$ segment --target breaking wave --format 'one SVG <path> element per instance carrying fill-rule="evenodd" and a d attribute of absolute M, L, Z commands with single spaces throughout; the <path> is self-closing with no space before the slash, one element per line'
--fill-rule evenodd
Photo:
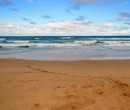
<path fill-rule="evenodd" d="M 114 38 L 112 37 L 92 37 L 78 36 L 80 37 L 72 36 L 73 37 L 68 36 L 64 37 L 66 36 L 60 36 L 62 37 L 58 36 L 52 37 L 47 36 L 45 37 L 41 36 L 37 36 L 35 37 L 32 36 L 28 37 L 0 37 L 0 46 L 3 47 L 67 47 L 84 46 L 130 46 L 130 37 L 121 37 L 123 38 L 119 37 Z"/>

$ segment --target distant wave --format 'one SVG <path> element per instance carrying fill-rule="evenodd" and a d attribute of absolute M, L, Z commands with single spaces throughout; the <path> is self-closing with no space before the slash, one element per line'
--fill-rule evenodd
<path fill-rule="evenodd" d="M 130 41 L 130 38 L 87 38 L 90 40 L 98 40 L 105 41 L 103 40 L 108 41 Z"/>
<path fill-rule="evenodd" d="M 36 36 L 34 37 L 0 37 L 0 46 L 3 47 L 67 47 L 84 46 L 130 46 L 130 37 L 114 37 L 116 38 L 111 37 L 103 36 L 105 37 L 98 36 L 100 37 L 87 37 L 83 36 L 79 37 L 73 36 L 62 36 L 46 37 Z"/>
<path fill-rule="evenodd" d="M 6 40 L 6 38 L 0 38 L 0 42 L 2 42 Z"/>
<path fill-rule="evenodd" d="M 80 44 L 82 46 L 87 46 L 98 45 L 98 44 L 96 40 L 94 41 L 77 41 L 73 42 L 76 44 Z"/>
<path fill-rule="evenodd" d="M 35 40 L 39 40 L 41 38 L 34 38 Z"/>
<path fill-rule="evenodd" d="M 0 44 L 0 46 L 5 47 L 20 47 L 24 46 L 22 47 L 27 46 L 32 47 L 32 46 L 36 47 L 34 46 L 43 47 L 48 47 L 46 46 L 51 47 L 62 47 L 69 46 L 67 47 L 74 46 L 79 46 L 76 44 L 68 44 L 70 43 L 66 44 L 52 43 L 25 43 L 21 44 Z"/>
<path fill-rule="evenodd" d="M 60 37 L 64 40 L 67 39 L 72 39 L 76 37 Z"/>
<path fill-rule="evenodd" d="M 27 40 L 7 40 L 8 43 L 29 43 L 29 41 Z"/>

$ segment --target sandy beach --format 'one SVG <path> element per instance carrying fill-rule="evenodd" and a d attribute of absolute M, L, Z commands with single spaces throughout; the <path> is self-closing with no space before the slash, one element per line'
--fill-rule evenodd
<path fill-rule="evenodd" d="M 73 61 L 41 61 L 27 60 L 5 59 L 0 59 L 0 110 L 130 110 L 130 60 L 101 60 Z"/>

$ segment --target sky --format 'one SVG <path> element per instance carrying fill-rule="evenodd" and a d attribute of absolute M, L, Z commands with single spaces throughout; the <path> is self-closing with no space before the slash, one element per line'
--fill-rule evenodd
<path fill-rule="evenodd" d="M 93 35 L 91 36 L 100 35 L 130 35 L 130 0 L 0 0 L 0 36 L 7 36 L 32 35 L 37 36 L 35 35 L 46 36 L 57 36 L 55 35 L 62 36 L 60 35 L 67 36 L 81 36 L 88 36 Z"/>

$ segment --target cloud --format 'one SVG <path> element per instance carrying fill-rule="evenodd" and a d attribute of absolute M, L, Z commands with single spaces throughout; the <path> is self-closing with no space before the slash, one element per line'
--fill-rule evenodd
<path fill-rule="evenodd" d="M 72 4 L 72 6 L 67 8 L 66 11 L 67 13 L 72 14 L 72 11 L 75 10 L 77 11 L 80 10 L 81 6 L 92 5 L 98 5 L 96 6 L 103 5 L 115 5 L 127 3 L 129 2 L 126 0 L 65 0 L 68 1 Z"/>
<path fill-rule="evenodd" d="M 128 24 L 129 26 L 130 22 L 130 12 L 122 12 L 118 14 L 120 15 L 119 16 L 116 21 L 126 24 Z"/>
<path fill-rule="evenodd" d="M 84 34 L 88 35 L 86 34 L 87 32 L 86 33 L 88 27 L 89 30 L 91 27 L 92 26 L 88 23 L 90 22 L 84 21 L 86 24 L 82 23 L 84 22 L 69 21 L 64 21 L 62 22 L 54 22 L 46 23 L 48 24 L 44 25 L 44 29 L 46 29 L 48 33 L 48 34 L 53 35 L 86 35 Z"/>
<path fill-rule="evenodd" d="M 26 21 L 33 25 L 37 24 L 38 23 L 30 19 L 26 18 L 22 18 L 22 20 Z"/>
<path fill-rule="evenodd" d="M 44 15 L 40 17 L 42 17 L 42 18 L 46 19 L 50 19 L 53 18 L 49 15 Z"/>
<path fill-rule="evenodd" d="M 37 24 L 36 22 L 32 21 L 29 23 L 34 25 Z"/>
<path fill-rule="evenodd" d="M 98 35 L 129 35 L 130 31 L 130 27 L 121 25 L 122 26 L 118 26 L 113 24 L 105 23 L 107 24 L 98 24 L 94 26 L 93 31 L 94 33 L 98 33 Z"/>
<path fill-rule="evenodd" d="M 42 3 L 42 0 L 40 0 L 36 1 L 40 4 Z"/>
<path fill-rule="evenodd" d="M 114 25 L 109 23 L 105 23 L 105 24 L 98 25 L 104 28 L 113 28 L 114 26 Z"/>
<path fill-rule="evenodd" d="M 27 21 L 33 21 L 30 19 L 26 18 L 22 18 L 22 20 Z"/>
<path fill-rule="evenodd" d="M 130 29 L 128 26 L 120 26 L 116 27 L 117 32 L 118 31 L 121 31 Z"/>
<path fill-rule="evenodd" d="M 32 2 L 34 0 L 27 0 L 27 2 Z"/>
<path fill-rule="evenodd" d="M 77 5 L 73 5 L 75 6 L 72 6 L 66 9 L 66 12 L 70 14 L 72 14 L 73 9 L 74 10 L 79 11 L 80 9 L 81 8 Z"/>
<path fill-rule="evenodd" d="M 8 6 L 12 4 L 12 0 L 0 0 L 0 6 Z"/>
<path fill-rule="evenodd" d="M 74 20 L 79 21 L 85 21 L 86 17 L 84 16 L 79 16 Z"/>
<path fill-rule="evenodd" d="M 63 21 L 65 22 L 52 22 L 47 24 L 46 27 L 49 28 L 56 30 L 60 30 L 69 29 L 69 30 L 74 29 L 78 27 L 78 24 L 75 22 L 67 21 Z"/>
<path fill-rule="evenodd" d="M 126 22 L 125 24 L 130 25 L 130 22 Z"/>
<path fill-rule="evenodd" d="M 31 3 L 35 1 L 37 3 L 41 4 L 42 2 L 42 0 L 27 0 L 27 2 Z"/>
<path fill-rule="evenodd" d="M 96 4 L 100 1 L 98 0 L 69 0 L 73 3 L 78 4 Z"/>
<path fill-rule="evenodd" d="M 18 25 L 10 23 L 5 23 L 4 25 L 0 26 L 0 31 L 1 35 L 34 35 L 34 33 L 36 33 L 37 30 L 38 32 L 37 28 L 32 25 L 28 24 L 29 25 Z"/>
<path fill-rule="evenodd" d="M 0 24 L 3 29 L 13 29 L 17 26 L 14 24 L 10 23 L 6 23 L 2 22 L 4 23 L 1 22 Z"/>
<path fill-rule="evenodd" d="M 130 19 L 130 11 L 129 13 L 127 12 L 123 12 L 119 13 L 121 15 L 119 16 L 125 17 Z"/>
<path fill-rule="evenodd" d="M 80 5 L 92 4 L 96 5 L 99 4 L 97 5 L 101 4 L 108 5 L 117 4 L 121 4 L 122 3 L 123 4 L 129 2 L 126 0 L 67 0 L 73 4 Z"/>
<path fill-rule="evenodd" d="M 5 22 L 0 22 L 0 26 L 7 25 L 9 23 Z"/>
<path fill-rule="evenodd" d="M 91 21 L 81 21 L 80 23 L 85 26 L 92 26 L 90 25 L 95 24 Z"/>
<path fill-rule="evenodd" d="M 20 10 L 16 8 L 11 8 L 12 11 L 14 11 L 18 12 Z"/>
<path fill-rule="evenodd" d="M 10 23 L 8 23 L 0 22 L 0 34 L 3 35 L 125 35 L 130 33 L 130 27 L 128 26 L 120 25 L 120 26 L 109 23 L 101 24 L 96 24 L 91 21 L 63 21 L 61 22 L 52 22 L 44 24 L 37 26 L 31 24 L 21 25 Z"/>
<path fill-rule="evenodd" d="M 103 3 L 107 5 L 118 4 L 123 4 L 129 2 L 126 0 L 104 0 Z"/>

